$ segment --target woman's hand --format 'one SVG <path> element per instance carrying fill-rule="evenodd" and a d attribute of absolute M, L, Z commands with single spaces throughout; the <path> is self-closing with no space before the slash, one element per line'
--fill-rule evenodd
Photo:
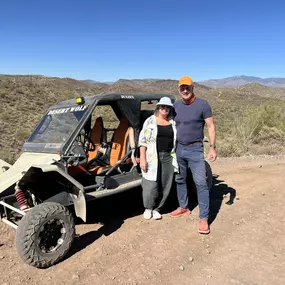
<path fill-rule="evenodd" d="M 145 157 L 140 157 L 140 166 L 141 170 L 145 172 L 146 174 L 147 170 L 147 163 Z"/>
<path fill-rule="evenodd" d="M 141 146 L 140 149 L 140 167 L 142 171 L 146 173 L 147 171 L 146 153 L 146 148 L 145 146 Z"/>

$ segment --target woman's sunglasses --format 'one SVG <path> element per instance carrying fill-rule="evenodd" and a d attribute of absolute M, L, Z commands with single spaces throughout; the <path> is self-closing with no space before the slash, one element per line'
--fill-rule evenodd
<path fill-rule="evenodd" d="M 160 105 L 158 106 L 162 109 L 166 109 L 170 110 L 171 107 L 167 105 Z"/>

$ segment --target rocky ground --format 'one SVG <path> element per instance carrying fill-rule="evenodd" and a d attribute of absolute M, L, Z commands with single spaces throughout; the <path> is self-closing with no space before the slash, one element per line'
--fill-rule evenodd
<path fill-rule="evenodd" d="M 1 284 L 9 285 L 24 284 L 129 284 L 160 284 L 200 284 L 204 285 L 239 284 L 285 284 L 285 239 L 283 231 L 285 224 L 285 187 L 285 158 L 260 157 L 241 159 L 219 159 L 212 166 L 215 177 L 215 185 L 212 190 L 211 201 L 211 235 L 205 236 L 197 234 L 198 218 L 198 208 L 194 207 L 192 214 L 188 217 L 172 218 L 166 213 L 177 207 L 174 192 L 161 221 L 146 221 L 141 218 L 143 210 L 140 189 L 135 189 L 118 195 L 89 203 L 89 221 L 85 224 L 78 224 L 76 228 L 78 234 L 71 251 L 67 258 L 53 267 L 43 270 L 37 269 L 24 264 L 17 255 L 14 243 L 15 231 L 4 224 L 0 224 L 0 256 Z"/>

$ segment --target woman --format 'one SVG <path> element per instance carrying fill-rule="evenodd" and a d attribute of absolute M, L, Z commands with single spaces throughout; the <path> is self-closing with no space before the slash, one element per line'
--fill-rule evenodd
<path fill-rule="evenodd" d="M 156 106 L 156 109 L 153 115 L 146 119 L 139 136 L 140 158 L 140 167 L 142 171 L 142 175 L 143 201 L 145 209 L 143 216 L 146 220 L 152 218 L 156 220 L 162 218 L 160 212 L 170 192 L 174 175 L 174 171 L 178 173 L 178 166 L 175 153 L 176 135 L 176 130 L 175 123 L 172 119 L 172 109 L 173 105 L 169 97 L 162 97 Z"/>

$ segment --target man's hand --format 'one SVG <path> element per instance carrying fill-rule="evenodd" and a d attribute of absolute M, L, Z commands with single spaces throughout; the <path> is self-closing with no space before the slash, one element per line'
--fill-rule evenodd
<path fill-rule="evenodd" d="M 216 160 L 217 156 L 215 148 L 210 147 L 210 148 L 207 159 L 212 162 L 214 162 Z"/>

